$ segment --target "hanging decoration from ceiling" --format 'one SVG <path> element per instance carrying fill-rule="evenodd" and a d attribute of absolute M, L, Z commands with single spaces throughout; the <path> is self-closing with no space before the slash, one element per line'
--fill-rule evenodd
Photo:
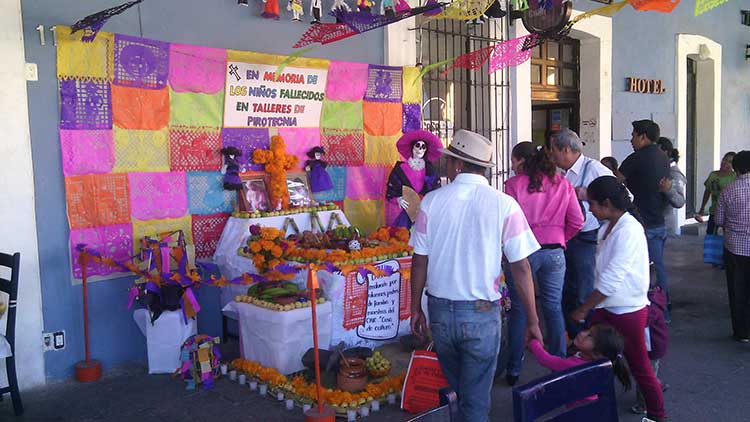
<path fill-rule="evenodd" d="M 447 76 L 450 71 L 455 68 L 458 68 L 471 70 L 481 68 L 489 59 L 495 45 L 489 45 L 489 46 L 481 48 L 477 50 L 457 56 L 449 67 L 440 74 L 443 77 Z"/>
<path fill-rule="evenodd" d="M 347 38 L 357 34 L 358 33 L 347 25 L 342 23 L 319 23 L 321 24 L 312 25 L 293 46 L 293 48 L 300 48 L 311 44 L 318 43 L 323 45 Z"/>
<path fill-rule="evenodd" d="M 443 12 L 431 18 L 432 19 L 445 19 L 468 20 L 476 19 L 485 14 L 495 0 L 454 0 L 443 11 Z"/>
<path fill-rule="evenodd" d="M 665 13 L 671 13 L 674 9 L 680 2 L 680 0 L 630 0 L 630 4 L 635 10 L 642 11 L 653 11 Z"/>
<path fill-rule="evenodd" d="M 729 1 L 727 0 L 696 0 L 694 12 L 694 16 L 698 16 L 715 8 Z"/>
<path fill-rule="evenodd" d="M 85 33 L 81 40 L 83 42 L 92 42 L 105 23 L 113 16 L 118 15 L 135 5 L 143 2 L 143 0 L 134 0 L 115 7 L 110 8 L 85 17 L 71 26 L 71 34 L 72 34 L 82 29 Z"/>
<path fill-rule="evenodd" d="M 520 65 L 530 58 L 532 50 L 528 49 L 524 50 L 523 47 L 527 40 L 538 38 L 537 34 L 531 34 L 506 41 L 494 45 L 490 59 L 488 71 L 491 74 L 507 67 Z"/>

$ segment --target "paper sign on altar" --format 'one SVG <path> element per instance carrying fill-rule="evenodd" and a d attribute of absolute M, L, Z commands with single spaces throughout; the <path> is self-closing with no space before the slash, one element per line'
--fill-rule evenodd
<path fill-rule="evenodd" d="M 334 333 L 342 329 L 341 337 L 348 344 L 364 345 L 369 341 L 382 341 L 389 340 L 408 333 L 408 329 L 404 329 L 403 322 L 410 317 L 409 309 L 410 303 L 410 275 L 411 259 L 400 259 L 381 262 L 375 266 L 391 275 L 375 276 L 371 274 L 365 275 L 358 272 L 347 273 L 343 295 L 343 318 L 341 327 L 336 327 L 334 322 Z"/>
<path fill-rule="evenodd" d="M 316 68 L 303 68 L 287 66 L 279 75 L 275 75 L 278 65 L 259 64 L 238 62 L 228 62 L 227 67 L 224 109 L 224 127 L 318 127 L 326 88 L 327 70 Z"/>

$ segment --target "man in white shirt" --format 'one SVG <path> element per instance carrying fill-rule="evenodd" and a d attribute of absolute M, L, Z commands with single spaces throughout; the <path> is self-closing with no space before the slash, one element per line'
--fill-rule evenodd
<path fill-rule="evenodd" d="M 491 187 L 484 175 L 488 168 L 495 167 L 492 159 L 494 146 L 491 141 L 473 132 L 458 130 L 450 146 L 442 151 L 447 157 L 447 174 L 452 183 L 426 195 L 420 206 L 410 242 L 414 249 L 411 277 L 412 292 L 411 327 L 414 334 L 422 338 L 427 334 L 426 322 L 421 303 L 423 288 L 427 288 L 430 328 L 436 352 L 444 373 L 454 391 L 458 394 L 460 411 L 464 421 L 480 422 L 489 420 L 490 396 L 500 345 L 500 283 L 502 279 L 502 255 L 507 257 L 522 302 L 513 306 L 524 306 L 527 313 L 527 337 L 542 339 L 534 302 L 534 289 L 529 265 L 526 258 L 539 248 L 520 207 L 511 197 Z"/>
<path fill-rule="evenodd" d="M 575 309 L 579 307 L 593 293 L 595 276 L 595 259 L 599 222 L 589 209 L 589 205 L 586 200 L 585 191 L 589 184 L 598 177 L 607 175 L 612 176 L 612 172 L 598 161 L 582 154 L 582 142 L 575 132 L 567 128 L 551 135 L 550 143 L 550 153 L 555 164 L 565 172 L 565 177 L 573 186 L 578 194 L 585 217 L 584 225 L 578 235 L 568 242 L 566 252 L 566 274 L 563 292 L 563 314 L 567 316 Z M 566 318 L 566 328 L 569 338 L 574 339 L 583 326 Z"/>

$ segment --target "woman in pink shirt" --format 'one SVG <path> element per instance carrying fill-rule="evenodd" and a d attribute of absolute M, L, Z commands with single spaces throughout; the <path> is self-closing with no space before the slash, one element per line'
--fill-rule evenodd
<path fill-rule="evenodd" d="M 563 285 L 566 269 L 564 251 L 567 242 L 584 226 L 584 216 L 573 187 L 564 177 L 560 175 L 545 150 L 538 148 L 530 142 L 521 142 L 513 148 L 511 158 L 512 169 L 516 175 L 508 180 L 505 185 L 505 192 L 518 202 L 541 248 L 528 258 L 534 278 L 538 284 L 547 332 L 544 337 L 548 342 L 549 352 L 553 355 L 564 357 L 566 352 L 565 324 L 561 306 Z M 506 375 L 507 382 L 512 386 L 517 381 L 521 370 L 524 350 L 524 329 L 526 322 L 526 316 L 522 307 L 512 305 L 518 303 L 516 299 L 517 294 L 510 274 L 506 274 L 512 304 L 509 325 L 509 358 Z"/>

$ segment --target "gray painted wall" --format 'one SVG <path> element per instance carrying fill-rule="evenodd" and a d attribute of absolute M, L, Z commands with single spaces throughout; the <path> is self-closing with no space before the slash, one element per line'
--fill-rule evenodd
<path fill-rule="evenodd" d="M 28 83 L 30 124 L 35 186 L 44 324 L 45 331 L 66 330 L 68 344 L 65 350 L 45 353 L 46 374 L 50 380 L 71 376 L 74 362 L 84 359 L 80 286 L 72 286 L 69 274 L 68 231 L 58 129 L 58 94 L 55 63 L 56 57 L 50 31 L 46 32 L 47 46 L 40 46 L 36 25 L 52 26 L 58 24 L 70 25 L 82 17 L 119 4 L 126 0 L 23 0 L 22 5 L 26 60 L 39 65 L 39 81 Z M 291 46 L 309 26 L 309 3 L 305 2 L 305 23 L 290 22 L 285 0 L 280 0 L 281 21 L 272 21 L 259 18 L 264 4 L 259 0 L 250 0 L 250 7 L 238 6 L 236 0 L 146 0 L 143 4 L 111 19 L 105 26 L 104 30 L 171 42 L 281 54 L 293 52 Z M 103 361 L 106 369 L 123 361 L 145 359 L 145 341 L 132 319 L 132 311 L 126 311 L 127 289 L 131 278 L 92 283 L 89 294 L 92 356 Z M 375 31 L 319 48 L 308 56 L 370 63 L 383 63 L 383 30 Z M 202 332 L 217 335 L 218 297 L 208 289 L 201 289 L 201 301 L 204 309 L 198 320 L 203 327 L 211 321 L 210 328 L 201 328 Z M 324 0 L 324 14 L 330 9 L 333 0 Z M 332 17 L 324 17 L 324 21 L 332 22 Z"/>

